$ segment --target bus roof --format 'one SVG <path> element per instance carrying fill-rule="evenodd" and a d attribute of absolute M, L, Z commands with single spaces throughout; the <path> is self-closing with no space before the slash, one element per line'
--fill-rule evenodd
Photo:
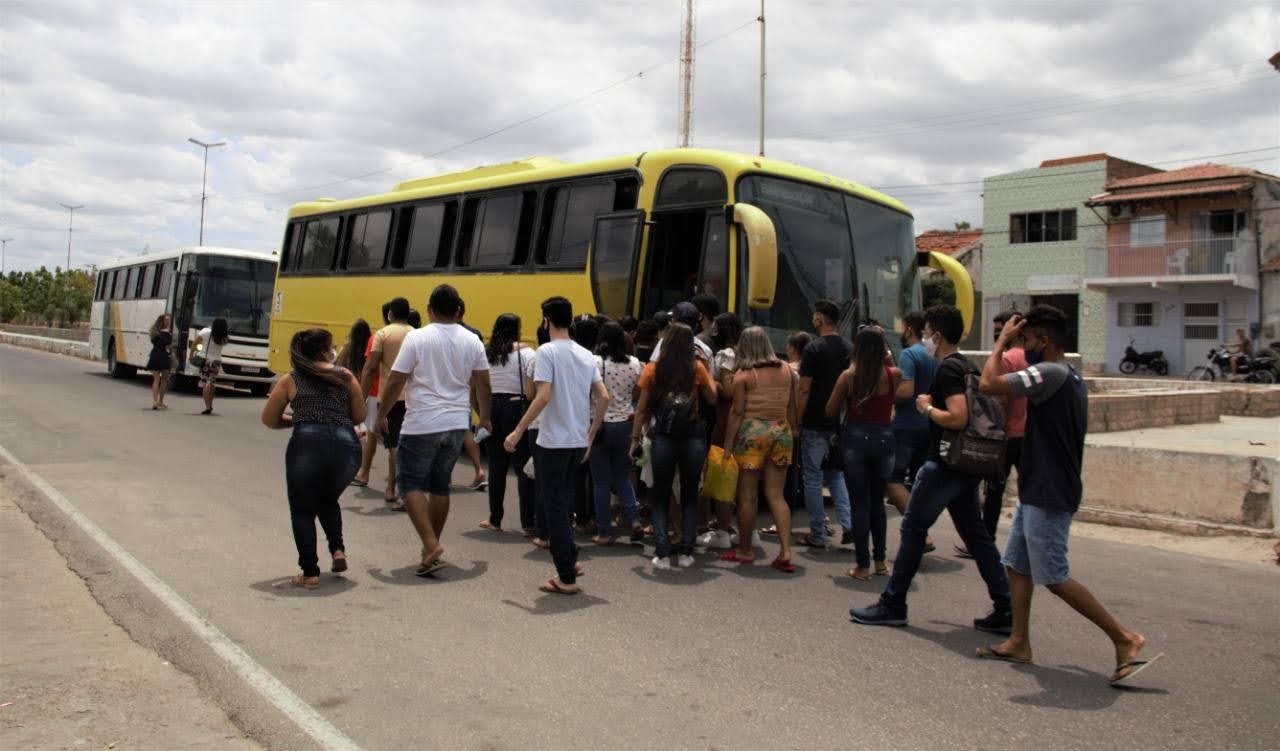
<path fill-rule="evenodd" d="M 644 162 L 655 161 L 666 164 L 688 164 L 712 166 L 721 169 L 730 180 L 744 174 L 757 173 L 774 175 L 837 190 L 866 199 L 909 215 L 911 211 L 898 200 L 854 182 L 779 160 L 741 153 L 707 149 L 667 149 L 574 163 L 547 157 L 535 157 L 401 182 L 388 193 L 345 199 L 321 198 L 292 205 L 289 218 L 354 209 L 444 195 L 495 189 L 516 185 L 639 168 Z"/>
<path fill-rule="evenodd" d="M 147 253 L 135 256 L 116 258 L 98 265 L 97 269 L 102 270 L 139 265 L 176 258 L 185 255 L 211 255 L 248 258 L 278 263 L 278 257 L 273 253 L 241 249 L 212 246 L 187 246 L 170 250 Z"/>

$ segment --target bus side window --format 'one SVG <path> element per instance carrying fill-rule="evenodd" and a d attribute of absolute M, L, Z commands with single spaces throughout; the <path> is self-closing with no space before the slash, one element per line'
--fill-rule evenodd
<path fill-rule="evenodd" d="M 616 190 L 612 210 L 616 212 L 635 209 L 637 207 L 639 192 L 639 180 L 631 175 L 616 179 Z"/>
<path fill-rule="evenodd" d="M 297 246 L 301 233 L 302 222 L 292 221 L 287 224 L 280 255 L 279 269 L 282 275 L 286 275 L 294 269 L 297 259 Z"/>
<path fill-rule="evenodd" d="M 399 258 L 395 267 L 406 269 L 431 269 L 447 265 L 456 215 L 457 201 L 414 206 L 402 209 L 398 224 L 397 243 L 400 247 L 396 254 Z"/>
<path fill-rule="evenodd" d="M 474 241 L 470 254 L 467 248 L 460 248 L 460 253 L 468 255 L 459 259 L 459 266 L 466 266 L 469 259 L 476 267 L 502 267 L 511 265 L 519 251 L 519 243 L 526 196 L 523 192 L 483 197 L 475 222 Z"/>
<path fill-rule="evenodd" d="M 348 230 L 345 234 L 345 260 L 340 267 L 354 271 L 367 271 L 381 269 L 385 259 L 390 229 L 392 212 L 388 210 L 354 215 L 348 218 Z"/>
<path fill-rule="evenodd" d="M 172 291 L 174 275 L 177 267 L 177 260 L 170 262 L 162 262 L 159 276 L 157 296 L 163 299 L 168 299 Z"/>
<path fill-rule="evenodd" d="M 340 219 L 335 217 L 311 221 L 306 224 L 305 234 L 303 238 L 298 267 L 299 271 L 327 271 L 332 269 L 337 243 Z"/>
<path fill-rule="evenodd" d="M 139 298 L 151 298 L 155 296 L 154 291 L 156 264 L 149 264 L 143 268 Z"/>
<path fill-rule="evenodd" d="M 614 180 L 577 185 L 571 185 L 557 192 L 545 262 L 546 265 L 571 268 L 584 266 L 594 227 L 594 222 L 597 215 L 610 212 L 614 208 L 616 187 Z"/>
<path fill-rule="evenodd" d="M 137 272 L 137 267 L 130 266 L 127 270 L 126 280 L 122 292 L 122 299 L 132 299 L 136 296 L 135 292 Z"/>
<path fill-rule="evenodd" d="M 102 298 L 102 292 L 106 275 L 104 272 L 98 272 L 96 280 L 93 301 L 100 301 Z"/>

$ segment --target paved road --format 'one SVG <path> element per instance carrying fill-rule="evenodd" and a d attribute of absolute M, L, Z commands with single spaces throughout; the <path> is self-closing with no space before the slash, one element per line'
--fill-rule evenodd
<path fill-rule="evenodd" d="M 200 417 L 194 396 L 176 395 L 167 414 L 151 412 L 146 381 L 113 382 L 95 364 L 0 345 L 0 441 L 268 670 L 363 748 L 1029 748 L 1263 748 L 1280 739 L 1280 575 L 1271 567 L 1220 561 L 1083 538 L 1073 544 L 1074 573 L 1168 658 L 1144 675 L 1142 691 L 1117 691 L 1104 685 L 1112 656 L 1103 637 L 1046 593 L 1038 594 L 1035 609 L 1037 667 L 1019 667 L 975 661 L 971 650 L 989 640 L 966 625 L 988 607 L 973 566 L 945 555 L 928 558 L 912 596 L 910 629 L 873 629 L 849 624 L 846 608 L 873 600 L 881 581 L 865 586 L 842 577 L 849 553 L 798 554 L 801 574 L 789 577 L 762 566 L 734 569 L 703 556 L 694 569 L 655 576 L 638 549 L 587 550 L 586 594 L 575 599 L 540 594 L 533 587 L 550 573 L 549 560 L 518 537 L 475 530 L 486 506 L 481 494 L 457 493 L 445 541 L 456 567 L 435 581 L 412 577 L 418 545 L 405 515 L 385 513 L 376 492 L 351 490 L 342 499 L 352 570 L 346 579 L 306 594 L 276 586 L 294 568 L 281 469 L 286 434 L 262 429 L 255 418 L 261 402 L 247 397 L 220 397 L 217 417 Z M 29 493 L 19 498 L 130 634 L 184 668 L 265 746 L 307 748 L 298 729 L 228 670 L 223 662 L 42 500 Z M 946 523 L 934 531 L 944 551 L 956 538 Z"/>

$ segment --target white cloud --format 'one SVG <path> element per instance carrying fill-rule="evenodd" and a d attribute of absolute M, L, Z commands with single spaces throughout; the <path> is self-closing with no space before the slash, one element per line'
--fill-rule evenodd
<path fill-rule="evenodd" d="M 679 4 L 522 2 L 420 3 L 99 3 L 78 0 L 0 5 L 0 233 L 15 238 L 7 250 L 10 269 L 64 262 L 68 202 L 86 204 L 76 215 L 74 264 L 196 241 L 202 155 L 187 137 L 228 141 L 210 152 L 206 242 L 270 250 L 278 244 L 288 203 L 321 195 L 346 196 L 383 191 L 401 179 L 536 154 L 578 159 L 671 146 L 675 142 Z M 862 4 L 770 1 L 769 6 L 768 151 L 773 155 L 876 186 L 968 181 L 1063 156 L 1104 150 L 1140 162 L 1275 146 L 1279 77 L 1264 62 L 1280 45 L 1280 9 L 1270 2 L 1182 2 L 1174 11 L 1157 2 Z M 757 35 L 752 24 L 697 50 L 695 144 L 754 152 L 756 139 Z M 917 211 L 917 230 L 981 219 L 980 184 L 892 190 Z M 700 5 L 699 40 L 704 42 L 751 21 L 759 9 L 754 2 L 704 0 Z M 461 148 L 451 147 L 644 71 L 648 73 L 526 124 Z M 1245 157 L 1246 163 L 1277 172 L 1280 151 Z"/>

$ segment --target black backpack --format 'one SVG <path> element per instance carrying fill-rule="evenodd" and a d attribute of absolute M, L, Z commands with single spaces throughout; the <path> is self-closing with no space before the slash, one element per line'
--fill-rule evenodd
<path fill-rule="evenodd" d="M 1006 446 L 1005 415 L 997 397 L 980 392 L 978 374 L 971 369 L 965 374 L 965 394 L 968 407 L 968 424 L 960 431 L 943 430 L 939 451 L 943 463 L 951 469 L 967 474 L 987 477 L 1002 473 Z"/>
<path fill-rule="evenodd" d="M 705 431 L 705 426 L 700 417 L 697 403 L 698 396 L 696 391 L 686 393 L 666 392 L 654 410 L 654 419 L 653 430 L 655 434 L 667 436 L 675 440 L 681 440 L 700 431 Z"/>

